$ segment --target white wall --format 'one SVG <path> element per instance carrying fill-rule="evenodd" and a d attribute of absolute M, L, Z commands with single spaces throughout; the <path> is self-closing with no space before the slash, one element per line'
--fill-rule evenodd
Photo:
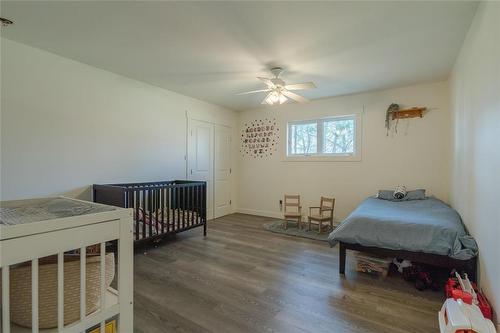
<path fill-rule="evenodd" d="M 451 201 L 453 205 L 459 212 L 468 228 L 479 244 L 480 254 L 480 282 L 496 309 L 497 319 L 500 312 L 500 220 L 500 148 L 499 144 L 500 126 L 500 2 L 483 2 L 479 6 L 450 79 L 451 84 L 452 134 L 453 139 Z"/>
<path fill-rule="evenodd" d="M 321 195 L 336 197 L 336 217 L 339 221 L 344 218 L 365 198 L 376 193 L 378 189 L 390 189 L 399 184 L 404 184 L 409 188 L 426 188 L 428 192 L 444 200 L 448 199 L 449 176 L 450 122 L 448 87 L 446 81 L 362 94 L 319 100 L 304 104 L 286 104 L 243 112 L 240 117 L 240 127 L 250 120 L 276 116 L 281 134 L 278 152 L 270 158 L 257 159 L 240 156 L 239 173 L 240 171 L 239 211 L 252 214 L 260 214 L 270 216 L 280 216 L 279 201 L 285 193 L 301 193 L 304 207 L 317 204 Z M 361 162 L 285 162 L 286 125 L 288 121 L 358 113 L 363 112 L 363 104 L 366 108 L 363 117 L 362 158 Z M 387 137 L 384 124 L 386 110 L 393 101 L 403 106 L 425 106 L 431 109 L 423 118 L 399 121 L 399 134 Z"/>
<path fill-rule="evenodd" d="M 191 116 L 229 125 L 235 127 L 236 113 L 217 106 L 136 81 L 37 49 L 2 38 L 1 43 L 2 94 L 1 103 L 1 199 L 5 200 L 62 194 L 88 199 L 90 195 L 89 184 L 98 183 L 184 179 L 186 175 L 186 110 Z"/>

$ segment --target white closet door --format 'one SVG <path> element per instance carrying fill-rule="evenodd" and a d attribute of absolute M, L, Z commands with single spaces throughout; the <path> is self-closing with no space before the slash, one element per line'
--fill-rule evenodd
<path fill-rule="evenodd" d="M 214 167 L 214 125 L 210 123 L 191 119 L 189 122 L 188 155 L 188 176 L 189 180 L 202 181 L 207 181 L 207 219 L 213 219 L 213 196 L 214 190 L 213 185 Z"/>
<path fill-rule="evenodd" d="M 215 146 L 214 169 L 214 212 L 215 218 L 217 218 L 231 213 L 231 152 L 231 129 L 228 127 L 220 125 L 215 125 Z"/>

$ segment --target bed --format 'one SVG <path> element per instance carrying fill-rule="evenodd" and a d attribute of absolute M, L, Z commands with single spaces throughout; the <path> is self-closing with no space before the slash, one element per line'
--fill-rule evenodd
<path fill-rule="evenodd" d="M 136 245 L 158 240 L 168 235 L 177 233 L 198 227 L 203 227 L 203 233 L 206 237 L 206 182 L 176 180 L 155 182 L 93 185 L 93 200 L 96 202 L 126 208 L 132 208 L 134 240 Z"/>
<path fill-rule="evenodd" d="M 339 274 L 345 274 L 346 250 L 355 250 L 390 257 L 397 257 L 415 262 L 453 269 L 455 268 L 466 272 L 475 280 L 476 268 L 477 246 L 473 238 L 467 233 L 458 213 L 442 201 L 432 197 L 428 197 L 422 200 L 401 201 L 397 202 L 370 197 L 365 200 L 329 235 L 328 240 L 331 246 L 339 245 Z"/>

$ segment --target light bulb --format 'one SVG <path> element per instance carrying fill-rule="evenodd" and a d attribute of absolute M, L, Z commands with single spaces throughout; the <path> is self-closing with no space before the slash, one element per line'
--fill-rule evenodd
<path fill-rule="evenodd" d="M 270 95 L 271 99 L 271 100 L 273 104 L 279 102 L 280 98 L 280 94 L 279 93 L 275 91 L 276 92 L 273 92 L 271 96 Z"/>
<path fill-rule="evenodd" d="M 265 102 L 270 105 L 273 105 L 274 103 L 272 99 L 272 96 L 270 95 L 266 98 Z"/>

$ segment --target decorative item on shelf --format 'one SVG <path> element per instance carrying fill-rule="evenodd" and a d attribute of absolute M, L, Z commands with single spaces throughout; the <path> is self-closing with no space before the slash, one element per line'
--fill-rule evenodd
<path fill-rule="evenodd" d="M 392 103 L 388 108 L 386 112 L 385 126 L 387 131 L 387 136 L 389 135 L 390 127 L 391 117 L 390 117 L 392 113 L 397 111 L 398 109 L 399 111 L 399 105 L 394 103 Z"/>
<path fill-rule="evenodd" d="M 391 129 L 391 120 L 396 120 L 396 123 L 394 127 L 394 132 L 397 133 L 397 130 L 399 119 L 406 119 L 419 117 L 422 118 L 423 116 L 423 112 L 428 109 L 425 107 L 416 107 L 401 109 L 399 105 L 393 102 L 388 108 L 386 112 L 385 126 L 387 131 L 386 135 L 389 136 L 389 132 Z"/>
<path fill-rule="evenodd" d="M 276 119 L 272 119 L 264 118 L 266 119 L 255 120 L 244 124 L 244 128 L 242 129 L 241 140 L 241 152 L 243 156 L 251 156 L 255 158 L 260 157 L 262 158 L 272 156 L 277 149 L 277 145 L 279 140 L 279 129 L 277 126 Z"/>
<path fill-rule="evenodd" d="M 413 118 L 418 117 L 422 118 L 423 117 L 423 113 L 426 109 L 426 107 L 413 107 L 411 108 L 403 109 L 392 112 L 392 119 L 394 120 L 398 119 Z"/>

